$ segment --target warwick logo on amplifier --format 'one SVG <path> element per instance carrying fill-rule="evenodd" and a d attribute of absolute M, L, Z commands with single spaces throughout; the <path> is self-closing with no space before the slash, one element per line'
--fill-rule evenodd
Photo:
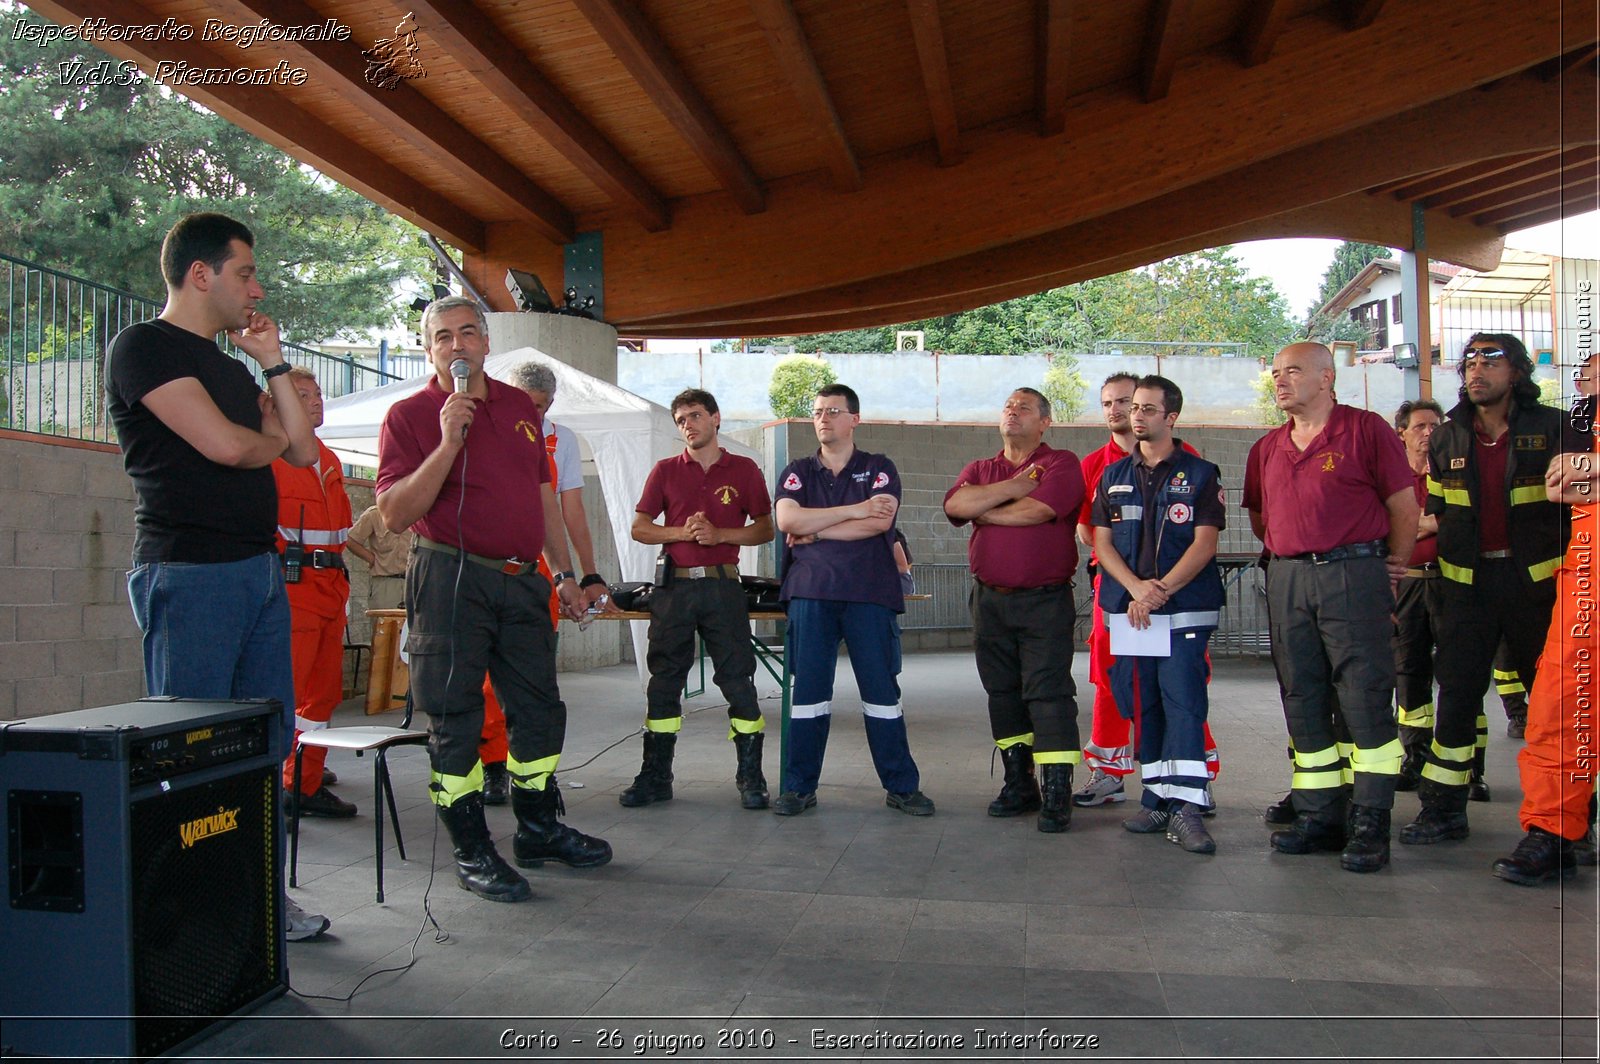
<path fill-rule="evenodd" d="M 240 808 L 227 809 L 219 807 L 217 813 L 195 819 L 178 826 L 183 848 L 188 849 L 200 841 L 213 836 L 237 830 Z"/>

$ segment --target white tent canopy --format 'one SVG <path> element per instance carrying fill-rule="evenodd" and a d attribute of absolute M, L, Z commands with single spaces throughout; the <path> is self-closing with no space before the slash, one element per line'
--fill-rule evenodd
<path fill-rule="evenodd" d="M 550 419 L 570 429 L 579 439 L 584 458 L 592 460 L 599 478 L 623 580 L 651 580 L 657 549 L 634 542 L 630 531 L 639 494 L 655 461 L 680 453 L 684 445 L 667 409 L 609 382 L 595 378 L 530 347 L 488 356 L 484 370 L 494 379 L 509 382 L 515 368 L 526 361 L 547 365 L 556 375 L 557 389 Z M 378 461 L 378 439 L 383 420 L 391 405 L 423 389 L 429 377 L 423 376 L 328 400 L 319 436 L 344 462 L 376 468 Z M 761 462 L 761 455 L 738 443 L 724 438 L 721 445 L 730 452 Z M 643 623 L 633 624 L 637 661 L 645 662 Z M 755 573 L 755 548 L 744 548 L 742 569 Z"/>

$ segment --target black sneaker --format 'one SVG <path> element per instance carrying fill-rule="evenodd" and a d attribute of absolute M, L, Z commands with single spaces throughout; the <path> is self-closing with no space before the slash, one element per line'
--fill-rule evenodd
<path fill-rule="evenodd" d="M 792 791 L 787 791 L 782 793 L 770 803 L 773 813 L 780 816 L 794 816 L 816 806 L 817 800 L 815 791 L 802 794 Z"/>
<path fill-rule="evenodd" d="M 935 812 L 934 803 L 919 790 L 900 793 L 886 792 L 886 805 L 913 816 L 932 816 Z"/>
<path fill-rule="evenodd" d="M 296 794 L 292 792 L 285 793 L 285 809 L 293 817 L 298 806 L 298 816 L 306 816 L 332 818 L 348 818 L 355 817 L 358 811 L 356 805 L 341 799 L 325 786 L 310 794 Z"/>

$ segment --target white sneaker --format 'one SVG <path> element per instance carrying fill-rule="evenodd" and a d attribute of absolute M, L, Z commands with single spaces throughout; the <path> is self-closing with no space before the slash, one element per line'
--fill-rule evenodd
<path fill-rule="evenodd" d="M 1126 797 L 1123 780 L 1119 777 L 1108 774 L 1097 768 L 1092 773 L 1084 785 L 1073 794 L 1072 801 L 1076 807 L 1089 807 L 1125 801 Z"/>
<path fill-rule="evenodd" d="M 313 940 L 321 936 L 331 925 L 331 921 L 324 915 L 307 913 L 291 898 L 285 895 L 285 939 L 292 942 Z"/>

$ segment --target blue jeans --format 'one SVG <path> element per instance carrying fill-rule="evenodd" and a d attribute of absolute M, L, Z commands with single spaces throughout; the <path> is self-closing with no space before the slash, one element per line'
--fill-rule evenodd
<path fill-rule="evenodd" d="M 290 642 L 290 610 L 277 555 L 266 553 L 237 562 L 216 564 L 161 562 L 140 564 L 128 573 L 129 595 L 135 619 L 143 634 L 144 671 L 148 695 L 221 700 L 273 698 L 284 706 L 279 757 L 286 756 L 293 727 L 294 694 Z"/>

